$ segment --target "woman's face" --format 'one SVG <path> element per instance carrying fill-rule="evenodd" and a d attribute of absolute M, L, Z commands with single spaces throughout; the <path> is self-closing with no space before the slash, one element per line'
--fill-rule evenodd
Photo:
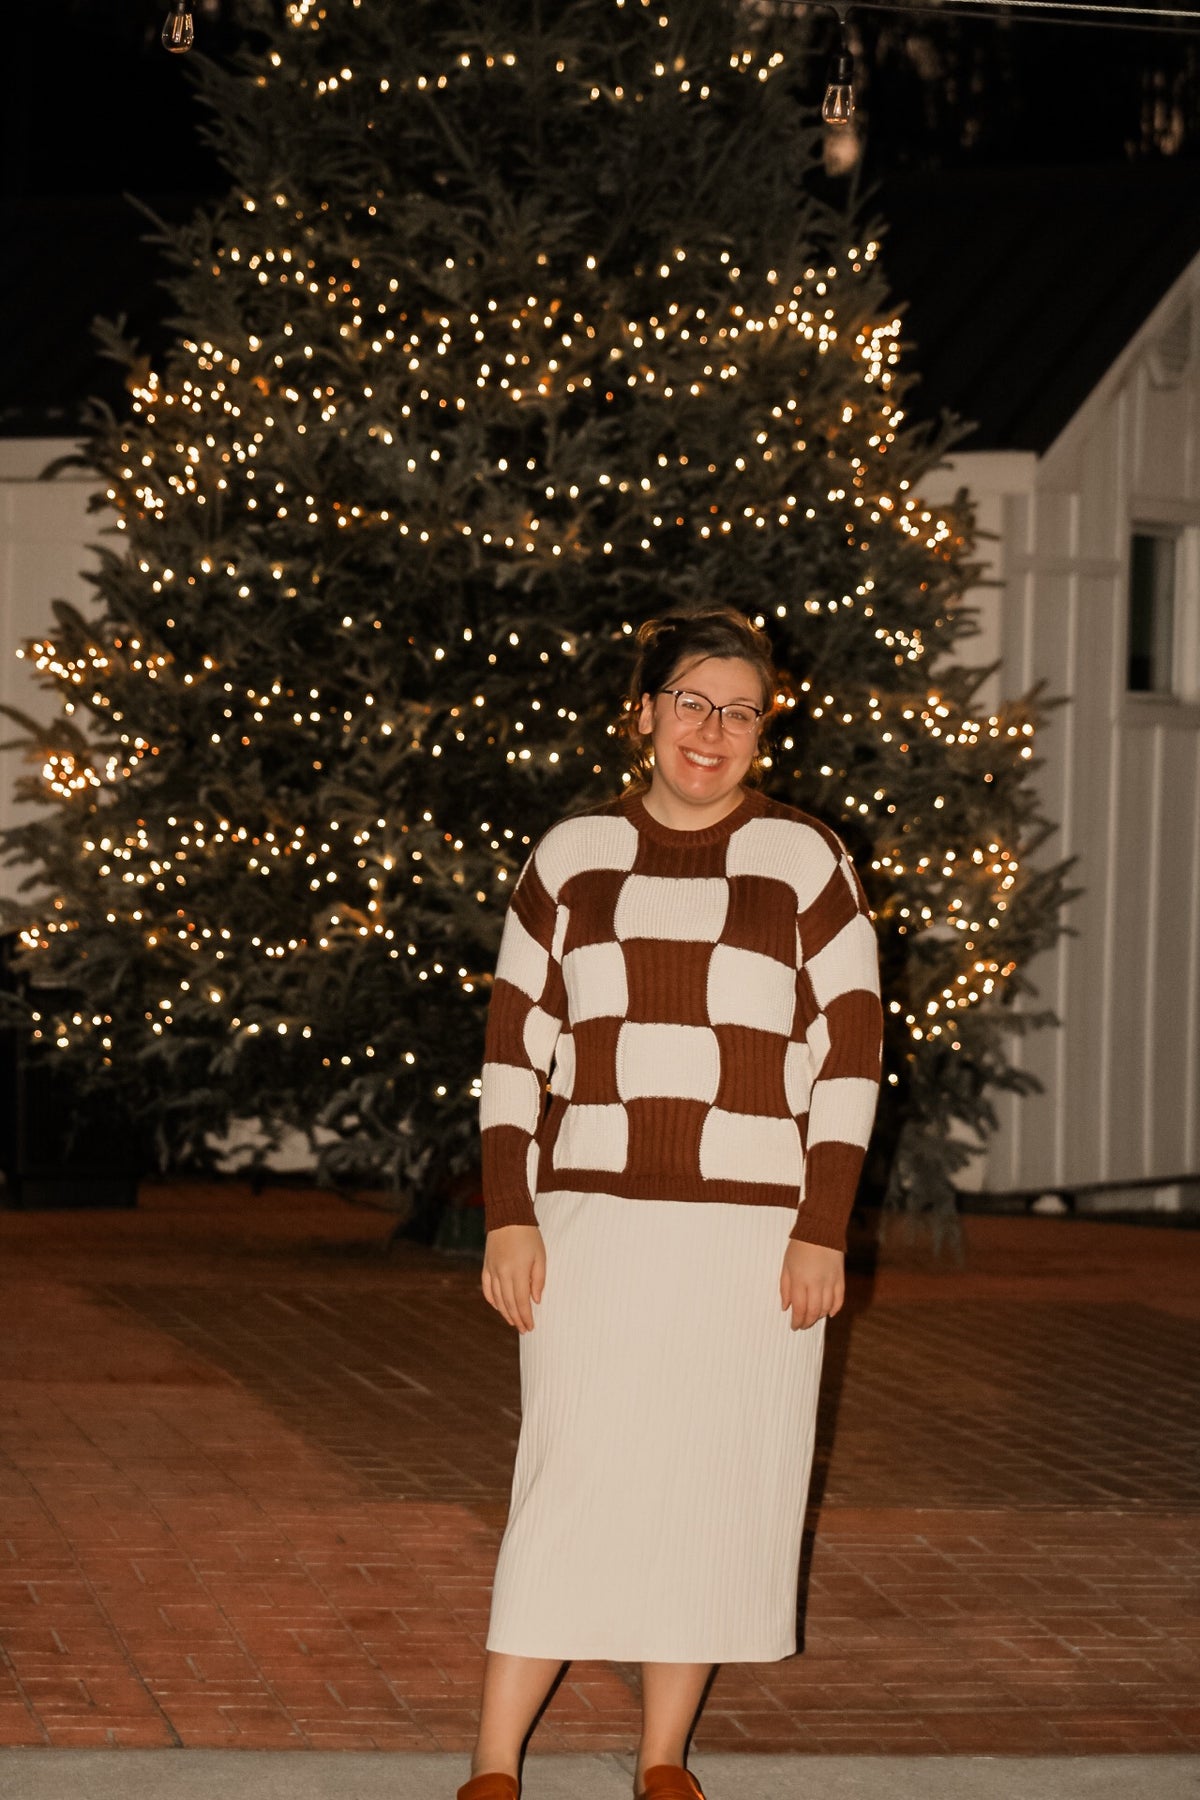
<path fill-rule="evenodd" d="M 651 738 L 655 760 L 650 792 L 659 802 L 697 826 L 715 822 L 731 808 L 755 757 L 759 736 L 758 721 L 749 732 L 732 731 L 715 711 L 699 706 L 692 715 L 680 716 L 672 693 L 643 694 L 638 724 L 641 732 Z M 761 677 L 753 664 L 742 658 L 708 657 L 677 665 L 664 687 L 686 690 L 717 706 L 741 706 L 761 711 L 765 705 Z"/>

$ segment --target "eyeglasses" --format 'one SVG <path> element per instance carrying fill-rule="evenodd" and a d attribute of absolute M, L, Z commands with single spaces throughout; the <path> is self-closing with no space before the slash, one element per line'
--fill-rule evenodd
<path fill-rule="evenodd" d="M 744 702 L 736 702 L 718 706 L 706 697 L 692 690 L 664 688 L 658 692 L 673 696 L 675 716 L 686 724 L 704 725 L 711 714 L 715 713 L 722 728 L 731 735 L 748 735 L 754 731 L 763 715 L 764 709 L 757 709 Z"/>

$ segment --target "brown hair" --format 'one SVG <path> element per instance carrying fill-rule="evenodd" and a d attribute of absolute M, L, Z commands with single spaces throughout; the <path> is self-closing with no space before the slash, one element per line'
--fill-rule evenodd
<path fill-rule="evenodd" d="M 635 635 L 639 649 L 617 730 L 629 744 L 634 787 L 648 787 L 653 766 L 649 737 L 638 729 L 638 720 L 643 695 L 659 693 L 682 665 L 711 657 L 746 660 L 755 670 L 761 682 L 764 717 L 760 724 L 759 745 L 748 778 L 761 780 L 765 729 L 780 704 L 782 678 L 775 666 L 771 646 L 764 631 L 732 606 L 713 604 L 690 611 L 674 611 L 644 622 Z"/>

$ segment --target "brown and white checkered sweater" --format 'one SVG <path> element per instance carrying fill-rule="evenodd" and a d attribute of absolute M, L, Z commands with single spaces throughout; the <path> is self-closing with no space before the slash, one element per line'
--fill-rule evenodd
<path fill-rule="evenodd" d="M 533 1194 L 566 1189 L 631 1198 L 799 1207 L 793 1238 L 841 1248 L 871 1128 L 880 1081 L 882 1028 L 876 939 L 862 888 L 844 846 L 830 829 L 797 810 L 749 790 L 733 813 L 706 830 L 675 831 L 655 821 L 632 794 L 555 825 L 538 843 L 521 874 L 507 915 L 489 1014 L 480 1099 L 487 1228 L 534 1221 Z"/>

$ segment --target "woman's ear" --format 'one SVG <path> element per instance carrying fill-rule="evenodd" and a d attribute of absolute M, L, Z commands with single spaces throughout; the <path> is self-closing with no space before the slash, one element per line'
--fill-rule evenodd
<path fill-rule="evenodd" d="M 638 719 L 638 731 L 644 736 L 648 736 L 653 732 L 654 718 L 654 698 L 646 691 L 642 694 Z"/>

